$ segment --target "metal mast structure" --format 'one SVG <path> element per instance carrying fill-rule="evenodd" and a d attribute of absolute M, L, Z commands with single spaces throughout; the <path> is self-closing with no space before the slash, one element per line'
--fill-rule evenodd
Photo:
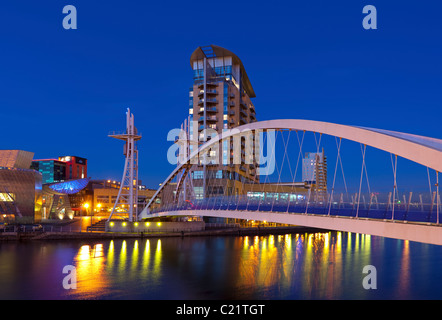
<path fill-rule="evenodd" d="M 128 107 L 126 114 L 126 129 L 125 133 L 113 133 L 108 135 L 108 136 L 116 139 L 125 141 L 124 149 L 125 163 L 123 174 L 118 195 L 108 220 L 110 221 L 114 213 L 117 215 L 123 214 L 125 216 L 127 215 L 130 222 L 137 220 L 138 212 L 138 152 L 136 142 L 141 139 L 141 135 L 139 135 L 135 126 L 134 125 L 134 117 L 129 108 Z M 117 207 L 119 207 L 119 211 L 115 212 Z"/>

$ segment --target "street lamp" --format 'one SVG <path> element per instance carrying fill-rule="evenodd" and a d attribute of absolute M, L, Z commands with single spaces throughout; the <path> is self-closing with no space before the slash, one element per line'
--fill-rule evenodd
<path fill-rule="evenodd" d="M 86 215 L 87 217 L 88 209 L 90 207 L 89 203 L 83 203 L 83 205 L 82 205 L 85 210 L 86 208 Z"/>

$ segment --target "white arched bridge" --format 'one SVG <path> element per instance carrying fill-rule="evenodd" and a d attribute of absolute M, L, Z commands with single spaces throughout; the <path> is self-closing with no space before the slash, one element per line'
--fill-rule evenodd
<path fill-rule="evenodd" d="M 205 143 L 192 141 L 193 136 L 184 131 L 176 142 L 180 147 L 177 166 L 161 185 L 139 215 L 139 219 L 169 216 L 199 216 L 263 221 L 375 235 L 442 245 L 442 230 L 440 222 L 440 202 L 438 174 L 442 169 L 442 140 L 405 133 L 309 120 L 294 120 L 289 119 L 255 122 L 227 130 L 218 135 L 203 131 L 203 136 L 210 137 Z"/>

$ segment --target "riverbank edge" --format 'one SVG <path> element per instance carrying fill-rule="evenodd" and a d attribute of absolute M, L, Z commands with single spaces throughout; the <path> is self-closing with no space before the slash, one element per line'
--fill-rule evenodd
<path fill-rule="evenodd" d="M 80 240 L 101 239 L 105 240 L 118 239 L 128 239 L 133 238 L 137 239 L 148 238 L 185 237 L 206 236 L 254 236 L 283 234 L 329 232 L 330 230 L 319 229 L 315 228 L 299 226 L 288 227 L 234 228 L 198 231 L 177 232 L 133 233 L 107 232 L 51 232 L 33 233 L 35 232 L 22 233 L 12 232 L 0 234 L 0 241 L 27 241 L 50 240 Z"/>

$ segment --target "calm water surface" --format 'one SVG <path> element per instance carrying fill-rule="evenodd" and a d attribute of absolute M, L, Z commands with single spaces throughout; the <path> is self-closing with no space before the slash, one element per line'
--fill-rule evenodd
<path fill-rule="evenodd" d="M 74 241 L 19 242 L 0 242 L 0 299 L 442 299 L 442 246 L 438 246 L 357 234 L 331 232 L 326 233 L 233 237 L 209 237 L 119 240 L 86 242 Z M 77 273 L 77 289 L 67 290 L 63 288 L 63 268 L 67 265 L 75 265 Z M 368 275 L 361 272 L 366 265 L 376 266 L 377 290 L 367 290 L 362 287 L 363 278 Z"/>

